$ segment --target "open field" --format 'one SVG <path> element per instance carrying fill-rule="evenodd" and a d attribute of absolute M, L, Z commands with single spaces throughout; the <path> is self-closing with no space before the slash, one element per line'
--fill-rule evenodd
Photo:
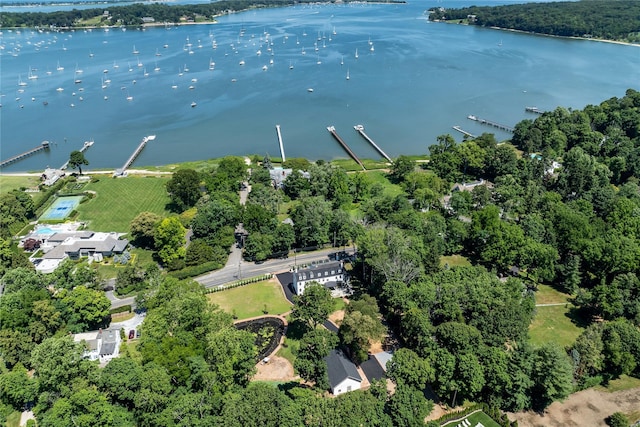
<path fill-rule="evenodd" d="M 540 284 L 537 288 L 535 295 L 536 304 L 548 304 L 567 303 L 569 298 L 571 297 L 570 295 L 557 290 L 552 287 L 548 285 Z"/>
<path fill-rule="evenodd" d="M 216 304 L 223 310 L 231 314 L 235 314 L 238 320 L 264 315 L 263 309 L 266 307 L 268 314 L 282 314 L 291 310 L 291 306 L 284 296 L 282 290 L 281 286 L 276 279 L 272 279 L 218 292 L 207 295 L 209 302 Z"/>
<path fill-rule="evenodd" d="M 605 419 L 615 412 L 621 412 L 631 416 L 638 415 L 638 409 L 640 405 L 640 388 L 609 392 L 592 388 L 572 394 L 562 402 L 554 402 L 541 414 L 532 411 L 515 413 L 508 413 L 509 420 L 517 420 L 520 427 L 557 426 L 588 426 L 592 427 L 607 426 Z"/>
<path fill-rule="evenodd" d="M 530 343 L 536 346 L 541 346 L 548 342 L 554 342 L 563 347 L 573 344 L 583 329 L 572 322 L 569 316 L 571 304 L 568 303 L 564 305 L 536 307 L 536 314 L 529 328 Z"/>
<path fill-rule="evenodd" d="M 78 206 L 77 211 L 79 212 L 78 221 L 88 221 L 88 228 L 95 231 L 115 231 L 125 233 L 129 231 L 129 224 L 140 212 L 147 211 L 163 216 L 167 214 L 166 205 L 170 202 L 165 187 L 168 177 L 145 177 L 132 176 L 118 179 L 103 177 L 97 182 L 91 182 L 84 190 L 93 191 L 97 194 L 93 199 L 85 202 Z"/>
<path fill-rule="evenodd" d="M 402 188 L 398 185 L 391 183 L 387 177 L 387 173 L 382 171 L 371 171 L 366 173 L 373 184 L 380 183 L 383 187 L 383 194 L 390 196 L 396 196 L 404 192 L 403 191 Z"/>
<path fill-rule="evenodd" d="M 0 175 L 0 191 L 4 193 L 8 192 L 14 189 L 37 187 L 40 182 L 40 178 L 37 176 L 28 176 L 6 175 Z"/>
<path fill-rule="evenodd" d="M 453 255 L 449 256 L 440 256 L 440 266 L 442 267 L 446 265 L 451 266 L 449 267 L 459 266 L 463 267 L 472 265 L 470 261 L 466 257 L 459 255 Z"/>
<path fill-rule="evenodd" d="M 601 391 L 611 392 L 609 393 L 615 392 L 633 389 L 637 389 L 640 390 L 640 379 L 624 375 L 619 378 L 611 381 L 609 383 L 606 387 L 602 386 L 597 386 L 593 388 Z"/>

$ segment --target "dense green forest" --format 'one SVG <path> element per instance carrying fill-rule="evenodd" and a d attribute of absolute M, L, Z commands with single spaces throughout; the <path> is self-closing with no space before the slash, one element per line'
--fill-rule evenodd
<path fill-rule="evenodd" d="M 485 6 L 479 7 L 475 6 L 456 9 L 433 8 L 430 12 L 430 20 L 458 20 L 485 27 L 496 27 L 558 36 L 577 37 L 587 37 L 636 43 L 640 43 L 640 1 L 588 1 L 532 3 L 498 6 L 493 7 Z M 469 15 L 473 15 L 474 19 L 468 19 Z"/>
<path fill-rule="evenodd" d="M 328 2 L 332 0 L 222 0 L 208 3 L 189 5 L 171 5 L 155 3 L 146 4 L 140 3 L 124 6 L 113 5 L 90 9 L 74 9 L 70 11 L 42 12 L 12 12 L 0 14 L 0 26 L 5 28 L 20 27 L 38 27 L 71 28 L 81 26 L 87 26 L 89 20 L 92 26 L 135 26 L 143 24 L 143 17 L 150 17 L 159 23 L 177 23 L 189 21 L 194 22 L 205 20 L 212 21 L 221 14 L 231 13 L 253 8 L 289 6 L 302 3 L 315 3 Z M 385 2 L 405 2 L 402 0 L 375 0 Z M 109 11 L 109 16 L 102 16 L 105 11 Z M 99 22 L 94 22 L 95 18 Z"/>
<path fill-rule="evenodd" d="M 408 156 L 398 156 L 387 172 L 349 172 L 329 162 L 289 159 L 285 166 L 309 172 L 308 178 L 295 171 L 284 182 L 284 189 L 274 188 L 269 175 L 271 159 L 254 157 L 250 177 L 242 159 L 228 156 L 209 171 L 177 170 L 167 186 L 174 214 L 164 218 L 142 213 L 130 224 L 135 245 L 153 250 L 161 267 L 129 267 L 118 274 L 117 286 L 129 286 L 138 293 L 138 307 L 147 311 L 138 346 L 123 346 L 121 356 L 103 368 L 81 357 L 83 348 L 68 336 L 69 332 L 87 331 L 109 323 L 109 306 L 93 267 L 70 262 L 48 276 L 35 273 L 12 243 L 8 231 L 34 211 L 20 190 L 2 195 L 0 206 L 4 229 L 0 259 L 5 293 L 0 299 L 0 415 L 32 406 L 41 426 L 354 426 L 420 426 L 433 405 L 424 395 L 428 385 L 447 406 L 469 400 L 510 411 L 541 410 L 573 392 L 627 375 L 640 376 L 640 92 L 630 88 L 625 95 L 577 110 L 558 108 L 517 124 L 511 143 L 498 143 L 490 133 L 458 143 L 449 135 L 442 135 L 429 148 L 430 162 L 418 164 Z M 299 341 L 294 367 L 305 383 L 269 384 L 251 381 L 257 354 L 252 333 L 233 328 L 232 316 L 206 301 L 204 287 L 189 279 L 178 280 L 162 270 L 180 270 L 222 260 L 233 241 L 233 226 L 242 220 L 248 230 L 245 257 L 260 260 L 295 247 L 354 244 L 359 250 L 352 272 L 355 291 L 337 335 L 321 327 L 333 304 L 325 287 L 312 285 L 294 304 L 288 336 Z M 386 335 L 394 336 L 399 344 L 387 373 L 396 386 L 391 394 L 382 383 L 332 399 L 326 397 L 326 354 L 338 344 L 358 364 L 367 358 L 370 343 Z M 536 347 L 529 341 L 529 326 L 536 313 L 536 292 L 541 283 L 570 293 L 575 310 L 571 314 L 583 332 L 566 348 L 552 342 Z M 237 188 L 247 178 L 253 187 L 246 205 L 238 204 Z M 471 266 L 440 265 L 445 255 L 465 256 Z M 450 191 L 455 182 L 482 181 L 470 191 Z M 192 241 L 185 250 L 185 229 L 193 230 Z"/>

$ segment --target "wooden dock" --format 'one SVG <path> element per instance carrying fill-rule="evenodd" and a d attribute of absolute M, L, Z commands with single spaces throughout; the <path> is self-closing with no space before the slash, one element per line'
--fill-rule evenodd
<path fill-rule="evenodd" d="M 339 143 L 343 148 L 363 170 L 367 170 L 366 169 L 363 164 L 360 160 L 356 155 L 348 146 L 337 133 L 334 126 L 328 126 L 327 129 Z"/>
<path fill-rule="evenodd" d="M 142 151 L 146 145 L 148 141 L 153 141 L 156 137 L 155 135 L 151 135 L 143 138 L 141 142 L 131 156 L 126 161 L 122 168 L 118 169 L 114 172 L 114 176 L 125 176 L 127 170 L 135 160 Z"/>
<path fill-rule="evenodd" d="M 474 135 L 464 130 L 459 126 L 456 125 L 456 126 L 451 127 L 455 130 L 471 138 L 476 138 L 476 135 Z"/>
<path fill-rule="evenodd" d="M 48 150 L 50 147 L 49 141 L 43 141 L 40 145 L 32 149 L 20 154 L 0 162 L 0 168 L 16 162 L 37 153 L 44 150 Z"/>
<path fill-rule="evenodd" d="M 504 131 L 512 133 L 514 132 L 514 128 L 499 123 L 484 119 L 482 119 L 474 115 L 469 115 L 467 118 L 476 122 L 494 127 Z"/>
<path fill-rule="evenodd" d="M 85 141 L 82 148 L 81 147 L 79 151 L 83 153 L 85 151 L 94 144 L 94 141 L 92 140 L 88 141 Z M 60 170 L 66 170 L 68 166 L 69 161 L 66 161 L 60 168 Z"/>
<path fill-rule="evenodd" d="M 383 157 L 390 162 L 393 162 L 391 158 L 365 133 L 363 125 L 355 125 L 354 128 L 357 132 L 375 148 L 380 154 Z"/>
<path fill-rule="evenodd" d="M 285 153 L 283 145 L 283 142 L 281 134 L 281 130 L 280 125 L 276 125 L 276 130 L 279 143 L 279 146 L 281 154 L 282 162 L 284 163 L 286 160 Z"/>

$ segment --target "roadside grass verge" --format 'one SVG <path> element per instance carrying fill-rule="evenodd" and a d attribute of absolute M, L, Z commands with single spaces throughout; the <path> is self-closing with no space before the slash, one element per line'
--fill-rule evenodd
<path fill-rule="evenodd" d="M 90 230 L 97 231 L 113 231 L 125 233 L 129 232 L 129 224 L 140 212 L 147 211 L 163 216 L 168 214 L 166 207 L 169 201 L 165 186 L 170 177 L 148 177 L 130 176 L 117 179 L 102 177 L 96 182 L 92 182 L 86 186 L 86 190 L 96 192 L 95 198 L 80 204 L 77 208 L 79 221 L 86 221 Z"/>
<path fill-rule="evenodd" d="M 563 347 L 571 346 L 583 330 L 583 328 L 575 324 L 570 317 L 572 305 L 568 303 L 564 305 L 556 306 L 536 307 L 536 314 L 529 328 L 530 343 L 535 346 L 539 347 L 549 342 L 554 342 Z"/>
<path fill-rule="evenodd" d="M 267 280 L 247 285 L 212 293 L 207 295 L 208 301 L 217 305 L 226 312 L 233 315 L 239 320 L 265 315 L 264 310 L 266 305 L 267 314 L 282 314 L 291 310 L 292 306 L 284 296 L 281 286 L 274 277 L 274 279 Z"/>

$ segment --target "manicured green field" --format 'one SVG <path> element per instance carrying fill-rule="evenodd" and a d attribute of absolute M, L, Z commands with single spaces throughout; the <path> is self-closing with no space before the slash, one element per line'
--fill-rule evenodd
<path fill-rule="evenodd" d="M 96 231 L 105 231 L 128 232 L 130 223 L 140 212 L 147 211 L 163 216 L 167 214 L 166 206 L 169 202 L 169 198 L 166 192 L 165 185 L 170 177 L 145 177 L 132 176 L 124 178 L 114 178 L 100 177 L 100 181 L 90 183 L 84 191 L 95 191 L 96 195 L 93 199 L 83 203 L 76 209 L 79 213 L 78 220 L 87 222 L 89 229 Z"/>
<path fill-rule="evenodd" d="M 548 342 L 554 342 L 563 347 L 573 344 L 583 330 L 582 328 L 573 323 L 568 315 L 570 311 L 571 303 L 566 305 L 554 306 L 536 307 L 536 314 L 529 328 L 530 342 L 536 346 L 541 346 Z"/>
<path fill-rule="evenodd" d="M 536 304 L 546 304 L 563 303 L 567 303 L 570 295 L 559 291 L 548 285 L 541 284 L 537 286 L 537 290 L 535 293 Z"/>
<path fill-rule="evenodd" d="M 500 425 L 483 412 L 481 411 L 468 416 L 467 418 L 471 424 L 471 427 L 475 427 L 479 422 L 485 427 L 499 427 Z"/>
<path fill-rule="evenodd" d="M 40 182 L 40 178 L 37 176 L 22 176 L 4 175 L 0 175 L 0 192 L 5 193 L 10 191 L 14 189 L 24 188 L 37 187 Z"/>
<path fill-rule="evenodd" d="M 218 292 L 206 295 L 209 301 L 218 305 L 223 310 L 231 314 L 235 314 L 238 320 L 264 315 L 265 304 L 268 314 L 282 314 L 291 310 L 292 306 L 284 296 L 281 286 L 275 278 L 270 280 L 263 281 Z"/>
<path fill-rule="evenodd" d="M 404 192 L 402 188 L 398 185 L 391 183 L 388 178 L 386 172 L 382 171 L 371 171 L 367 173 L 372 183 L 378 183 L 382 185 L 384 190 L 384 195 L 395 196 Z"/>

